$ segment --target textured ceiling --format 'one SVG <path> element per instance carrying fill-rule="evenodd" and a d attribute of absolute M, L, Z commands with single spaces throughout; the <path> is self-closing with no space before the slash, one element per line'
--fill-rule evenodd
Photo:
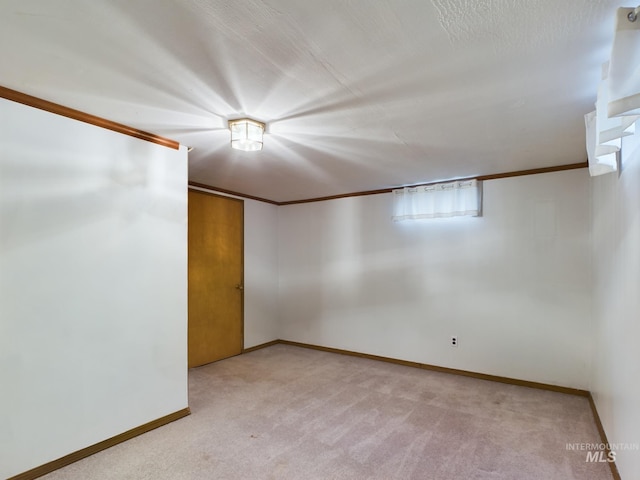
<path fill-rule="evenodd" d="M 583 114 L 593 109 L 602 62 L 609 56 L 615 8 L 634 5 L 615 0 L 359 0 L 91 0 L 1 0 L 0 5 L 0 85 L 179 141 L 194 148 L 189 157 L 191 181 L 276 201 L 296 200 L 447 179 L 575 163 L 585 161 Z M 227 120 L 245 115 L 268 123 L 262 152 L 239 152 L 230 148 Z"/>

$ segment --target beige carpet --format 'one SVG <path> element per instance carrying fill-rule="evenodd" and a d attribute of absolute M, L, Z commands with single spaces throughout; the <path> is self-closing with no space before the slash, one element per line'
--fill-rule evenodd
<path fill-rule="evenodd" d="M 566 450 L 566 443 L 594 443 L 600 441 L 586 398 L 468 378 L 285 345 L 278 345 L 195 369 L 190 372 L 190 404 L 192 415 L 42 477 L 49 480 L 68 479 L 305 479 L 475 479 L 596 480 L 612 478 L 607 463 L 586 463 L 586 452 Z"/>

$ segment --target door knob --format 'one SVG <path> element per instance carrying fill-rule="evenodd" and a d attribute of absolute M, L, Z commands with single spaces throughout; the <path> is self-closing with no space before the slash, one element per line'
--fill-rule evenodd
<path fill-rule="evenodd" d="M 241 290 L 243 290 L 243 285 L 241 284 L 237 284 L 236 287 L 236 289 Z"/>

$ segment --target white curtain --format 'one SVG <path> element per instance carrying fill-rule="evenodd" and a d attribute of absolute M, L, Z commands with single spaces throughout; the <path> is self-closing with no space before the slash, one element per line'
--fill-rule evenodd
<path fill-rule="evenodd" d="M 466 181 L 457 181 L 417 187 L 407 187 L 402 189 L 394 190 L 394 210 L 393 221 L 399 221 L 415 219 L 438 218 L 460 216 L 479 216 L 481 209 L 481 189 L 478 181 L 475 179 Z"/>
<path fill-rule="evenodd" d="M 634 14 L 633 8 L 619 8 L 617 12 L 615 34 L 610 62 L 604 64 L 602 70 L 602 78 L 598 91 L 595 111 L 585 115 L 586 136 L 589 171 L 592 176 L 600 175 L 616 171 L 618 154 L 622 144 L 622 137 L 635 134 L 635 124 L 640 115 L 640 17 L 632 22 L 628 14 Z"/>

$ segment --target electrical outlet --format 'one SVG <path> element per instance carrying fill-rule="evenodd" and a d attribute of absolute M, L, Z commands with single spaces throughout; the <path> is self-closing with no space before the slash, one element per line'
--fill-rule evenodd
<path fill-rule="evenodd" d="M 458 337 L 456 336 L 451 336 L 451 340 L 450 343 L 452 347 L 458 347 Z"/>

